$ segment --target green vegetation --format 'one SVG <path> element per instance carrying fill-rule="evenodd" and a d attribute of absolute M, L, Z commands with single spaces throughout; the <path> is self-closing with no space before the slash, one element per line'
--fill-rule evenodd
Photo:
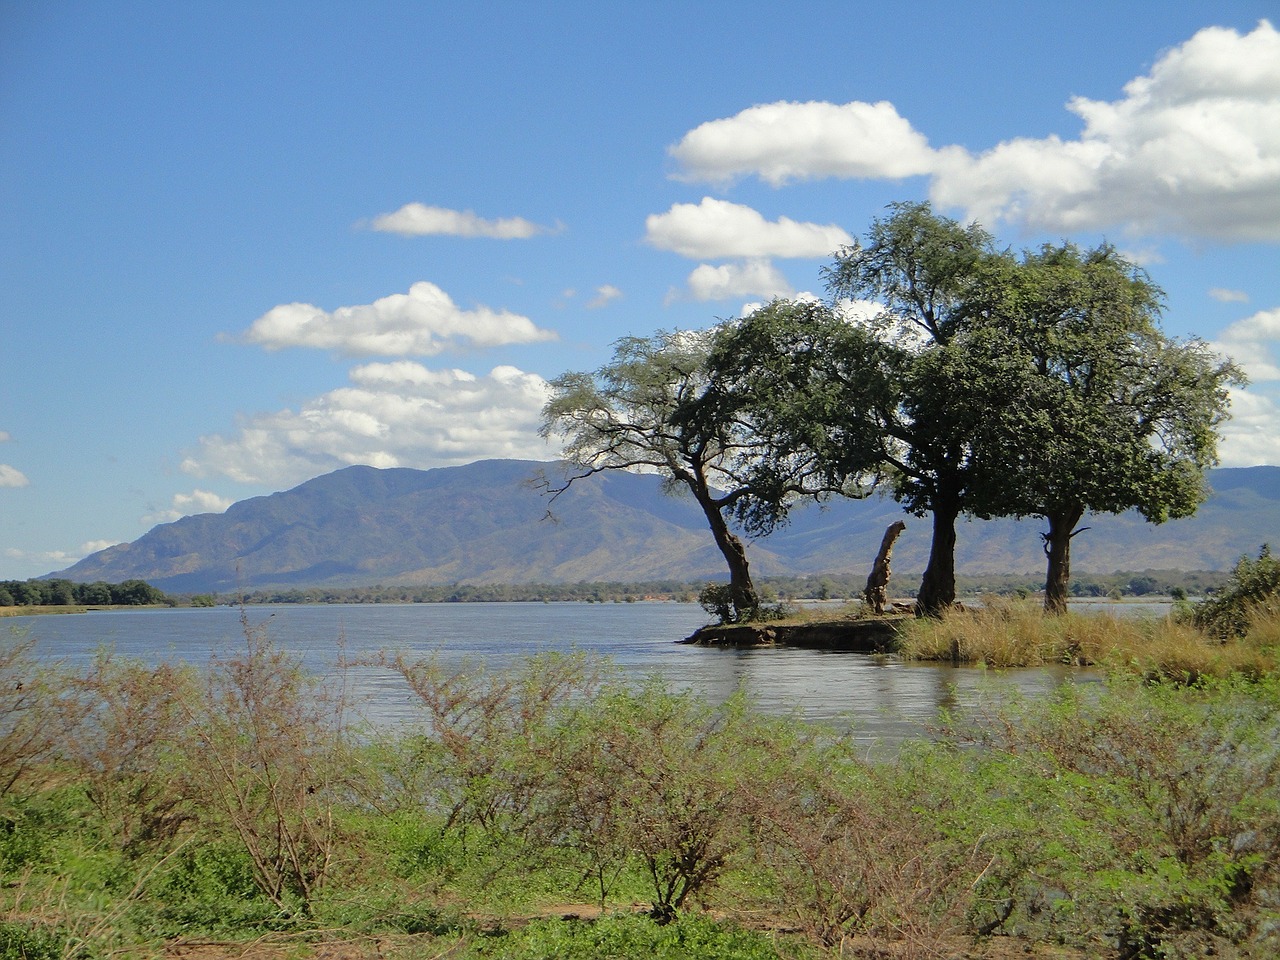
<path fill-rule="evenodd" d="M 1274 611 L 1278 585 L 1256 591 L 1270 557 L 1243 563 L 1222 595 L 1247 613 L 1242 635 L 1225 644 L 1195 628 L 1196 607 L 1180 623 L 1144 624 L 1134 647 L 1120 648 L 1118 620 L 1051 616 L 1018 604 L 992 604 L 982 629 L 1035 622 L 1075 644 L 1072 660 L 1107 666 L 1110 682 L 1069 685 L 1044 703 L 997 697 L 1000 707 L 941 717 L 938 737 L 874 759 L 839 730 L 759 713 L 740 695 L 719 706 L 656 683 L 626 684 L 604 663 L 564 656 L 535 657 L 510 670 L 447 669 L 391 651 L 348 667 L 397 674 L 420 708 L 421 723 L 392 732 L 361 729 L 340 684 L 321 686 L 244 614 L 244 646 L 202 669 L 123 662 L 105 651 L 82 672 L 38 666 L 29 643 L 12 631 L 0 657 L 0 950 L 13 959 L 160 955 L 166 942 L 224 942 L 219 956 L 242 952 L 251 941 L 275 957 L 685 957 L 1273 957 L 1280 948 L 1280 619 Z M 1250 652 L 1252 664 L 1185 670 L 1162 665 L 1158 648 L 1170 635 L 1212 650 Z M 910 626 L 944 628 L 959 614 Z"/>
<path fill-rule="evenodd" d="M 1066 243 L 1019 255 L 997 249 L 986 230 L 936 215 L 927 203 L 899 203 L 827 267 L 828 302 L 775 300 L 749 314 L 696 333 L 681 331 L 619 341 L 613 362 L 590 373 L 568 373 L 556 379 L 543 414 L 543 434 L 565 437 L 565 458 L 578 472 L 550 490 L 560 494 L 576 480 L 607 470 L 645 468 L 663 475 L 671 492 L 692 493 L 729 568 L 728 594 L 709 604 L 727 622 L 755 619 L 761 611 L 742 540 L 728 526 L 732 520 L 751 537 L 765 535 L 784 522 L 796 498 L 865 497 L 875 486 L 885 490 L 910 513 L 933 518 L 930 554 L 917 594 L 917 612 L 936 616 L 957 600 L 956 528 L 959 518 L 1041 517 L 1046 521 L 1044 609 L 1062 615 L 1070 590 L 1070 548 L 1084 514 L 1137 511 L 1151 523 L 1192 515 L 1206 497 L 1205 474 L 1217 461 L 1218 429 L 1227 416 L 1229 387 L 1243 383 L 1242 373 L 1199 341 L 1170 339 L 1157 326 L 1163 294 L 1139 267 L 1105 244 L 1087 251 Z M 848 304 L 872 305 L 873 316 L 851 316 Z"/>
<path fill-rule="evenodd" d="M 169 598 L 161 591 L 142 580 L 133 579 L 114 584 L 105 582 L 77 583 L 63 579 L 32 579 L 24 581 L 0 581 L 0 607 L 63 606 L 126 606 L 168 603 Z"/>
<path fill-rule="evenodd" d="M 1096 614 L 1069 613 L 1047 618 L 1029 603 L 989 595 L 970 608 L 955 608 L 934 619 L 903 624 L 899 630 L 901 655 L 909 659 L 977 663 L 1000 667 L 1064 664 L 1084 666 L 1103 665 L 1115 672 L 1190 683 L 1203 677 L 1264 676 L 1278 671 L 1276 626 L 1280 624 L 1280 566 L 1264 545 L 1256 562 L 1243 557 L 1217 594 L 1194 605 L 1178 600 L 1171 617 L 1163 620 Z"/>
<path fill-rule="evenodd" d="M 695 602 L 706 586 L 703 582 L 662 580 L 633 582 L 526 583 L 520 584 L 374 585 L 365 587 L 321 587 L 264 589 L 246 593 L 241 599 L 248 604 L 275 603 L 585 602 L 632 602 L 651 600 Z M 1229 573 L 1209 571 L 1144 570 L 1097 574 L 1076 573 L 1071 580 L 1070 593 L 1075 598 L 1155 598 L 1175 596 L 1203 596 L 1216 592 L 1228 581 Z M 760 578 L 757 582 L 760 601 L 853 599 L 861 595 L 866 577 L 848 574 L 815 575 Z M 1043 587 L 1034 575 L 957 576 L 957 586 L 961 596 L 1029 596 Z M 208 595 L 180 599 L 198 606 L 232 602 L 232 597 Z M 914 596 L 913 591 L 904 591 L 903 596 Z"/>

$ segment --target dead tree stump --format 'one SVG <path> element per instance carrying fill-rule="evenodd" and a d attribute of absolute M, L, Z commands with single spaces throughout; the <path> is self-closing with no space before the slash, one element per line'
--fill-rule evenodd
<path fill-rule="evenodd" d="M 883 615 L 887 601 L 887 588 L 890 577 L 890 558 L 895 541 L 905 528 L 906 522 L 899 520 L 889 526 L 884 535 L 864 592 L 864 598 L 876 615 Z"/>

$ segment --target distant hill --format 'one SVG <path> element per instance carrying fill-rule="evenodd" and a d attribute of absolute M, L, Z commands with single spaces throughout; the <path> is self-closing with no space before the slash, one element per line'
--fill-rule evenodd
<path fill-rule="evenodd" d="M 168 592 L 219 592 L 288 586 L 627 581 L 721 577 L 725 570 L 701 515 L 691 500 L 663 495 L 659 478 L 614 472 L 579 482 L 550 506 L 531 481 L 541 470 L 558 477 L 556 463 L 492 460 L 433 470 L 350 467 L 311 480 L 287 491 L 237 502 L 221 514 L 201 514 L 158 526 L 136 541 L 102 550 L 53 575 L 81 582 L 143 579 Z M 1268 540 L 1280 547 L 1280 466 L 1214 470 L 1210 477 L 1213 495 L 1194 518 L 1154 526 L 1133 515 L 1089 517 L 1073 545 L 1073 571 L 1095 573 L 1155 569 L 1224 570 Z M 788 526 L 749 547 L 754 571 L 761 576 L 867 572 L 885 526 L 904 515 L 892 500 L 875 499 L 799 508 Z M 1024 573 L 1043 570 L 1039 520 L 960 523 L 956 566 L 962 574 Z M 929 518 L 906 517 L 908 526 L 895 551 L 895 576 L 921 573 L 928 557 Z"/>

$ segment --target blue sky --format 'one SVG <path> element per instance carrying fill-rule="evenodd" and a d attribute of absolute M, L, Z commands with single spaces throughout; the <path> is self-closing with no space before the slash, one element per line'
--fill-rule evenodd
<path fill-rule="evenodd" d="M 1253 383 L 1235 396 L 1221 451 L 1224 465 L 1280 464 L 1280 40 L 1280 10 L 1268 2 L 890 3 L 260 3 L 0 2 L 0 579 L 38 576 L 185 514 L 207 512 L 353 463 L 426 468 L 495 457 L 554 457 L 535 429 L 547 378 L 606 362 L 619 336 L 705 326 L 770 297 L 823 292 L 818 272 L 836 246 L 863 233 L 890 201 L 926 199 L 958 219 L 976 218 L 1015 249 L 1068 238 L 1088 245 L 1106 238 L 1143 263 L 1167 293 L 1166 332 L 1204 338 L 1246 366 Z"/>

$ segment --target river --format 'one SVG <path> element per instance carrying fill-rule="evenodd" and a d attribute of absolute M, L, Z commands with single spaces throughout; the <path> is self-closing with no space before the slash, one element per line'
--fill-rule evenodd
<path fill-rule="evenodd" d="M 580 652 L 609 659 L 627 678 L 661 677 L 672 688 L 689 690 L 717 703 L 743 688 L 759 710 L 839 723 L 868 745 L 891 746 L 927 734 L 941 709 L 969 708 L 1006 698 L 1012 690 L 1034 697 L 1088 676 L 1066 668 L 989 671 L 982 668 L 900 662 L 893 658 L 850 653 L 781 648 L 734 650 L 675 644 L 707 620 L 697 604 L 641 602 L 635 603 L 507 603 L 315 605 L 250 606 L 246 612 L 249 624 L 264 630 L 277 646 L 298 656 L 306 668 L 321 677 L 336 678 L 341 654 L 354 658 L 381 650 L 407 652 L 412 658 L 433 656 L 452 669 L 470 663 L 500 669 L 542 652 Z M 11 631 L 34 640 L 37 657 L 82 669 L 104 645 L 123 657 L 149 662 L 184 661 L 199 664 L 244 648 L 241 612 L 235 607 L 92 612 L 76 615 L 16 617 L 0 620 L 0 640 Z M 391 727 L 414 721 L 418 715 L 406 684 L 390 671 L 368 667 L 348 670 L 347 681 L 370 722 Z"/>

